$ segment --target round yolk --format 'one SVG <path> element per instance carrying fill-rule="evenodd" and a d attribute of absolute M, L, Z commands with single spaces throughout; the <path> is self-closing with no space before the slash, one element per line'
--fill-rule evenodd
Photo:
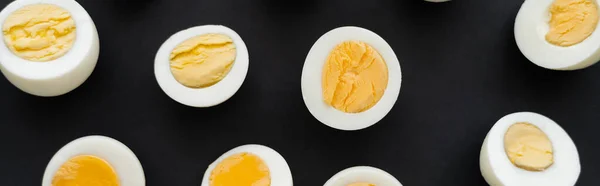
<path fill-rule="evenodd" d="M 597 5 L 591 0 L 555 0 L 550 8 L 551 18 L 549 23 L 550 29 L 545 37 L 548 42 L 555 45 L 565 47 L 574 45 L 581 42 L 591 35 L 597 26 L 599 18 Z"/>
<path fill-rule="evenodd" d="M 542 131 L 536 126 L 529 123 L 522 122 L 511 125 L 505 134 L 504 139 L 504 145 L 506 153 L 510 161 L 516 166 L 523 169 L 531 171 L 542 171 L 549 167 L 553 164 L 553 150 L 551 142 L 544 132 Z"/>
<path fill-rule="evenodd" d="M 120 184 L 117 175 L 111 166 L 106 161 L 95 156 L 87 155 L 80 155 L 70 159 L 61 166 L 55 174 L 52 181 L 52 186 L 119 186 Z"/>
<path fill-rule="evenodd" d="M 375 184 L 361 182 L 359 183 L 355 183 L 347 185 L 349 186 L 375 186 Z"/>
<path fill-rule="evenodd" d="M 221 161 L 212 171 L 210 177 L 210 186 L 270 186 L 271 182 L 270 173 L 269 169 L 261 158 L 251 153 L 238 153 L 230 156 Z"/>
<path fill-rule="evenodd" d="M 4 40 L 7 47 L 16 55 L 26 60 L 42 62 L 56 59 L 66 54 L 72 46 L 76 37 L 76 29 L 75 22 L 72 18 L 69 12 L 59 6 L 47 4 L 34 4 L 22 7 L 9 15 L 4 22 L 3 27 Z"/>
<path fill-rule="evenodd" d="M 323 98 L 325 103 L 341 111 L 349 113 L 358 113 L 366 110 L 374 106 L 382 97 L 387 86 L 388 80 L 388 71 L 386 63 L 382 57 L 372 46 L 360 41 L 346 41 L 337 45 L 330 53 L 324 65 L 322 76 L 322 82 Z"/>
<path fill-rule="evenodd" d="M 191 38 L 181 43 L 173 49 L 170 55 L 170 68 L 173 75 L 176 80 L 183 85 L 192 88 L 204 88 L 215 84 L 222 80 L 228 73 L 231 69 L 236 57 L 236 48 L 231 38 L 222 34 L 205 34 Z"/>

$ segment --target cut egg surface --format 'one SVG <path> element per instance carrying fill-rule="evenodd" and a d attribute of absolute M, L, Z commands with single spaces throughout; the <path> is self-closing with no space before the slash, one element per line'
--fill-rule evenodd
<path fill-rule="evenodd" d="M 380 169 L 374 167 L 366 166 L 356 166 L 341 171 L 330 178 L 323 186 L 403 186 L 395 177 L 388 173 Z"/>
<path fill-rule="evenodd" d="M 533 1 L 524 1 L 515 19 L 514 32 L 515 39 L 518 47 L 525 57 L 536 65 L 549 69 L 560 70 L 575 70 L 584 68 L 595 64 L 600 58 L 600 35 L 597 26 L 599 18 L 597 0 L 537 0 Z"/>
<path fill-rule="evenodd" d="M 496 122 L 487 135 L 483 143 L 480 154 L 480 168 L 483 176 L 490 186 L 529 186 L 533 185 L 556 186 L 568 186 L 575 185 L 581 171 L 578 152 L 574 143 L 567 133 L 556 123 L 550 119 L 540 114 L 529 112 L 519 112 L 505 116 Z"/>
<path fill-rule="evenodd" d="M 83 7 L 74 0 L 16 0 L 7 5 L 0 13 L 0 17 L 3 34 L 3 40 L 0 46 L 0 69 L 4 76 L 17 88 L 29 94 L 40 96 L 57 96 L 70 92 L 82 84 L 91 74 L 96 65 L 99 53 L 99 41 L 98 34 L 92 19 Z"/>
<path fill-rule="evenodd" d="M 241 86 L 245 79 L 248 70 L 249 60 L 248 51 L 245 44 L 240 36 L 234 31 L 224 26 L 216 25 L 206 25 L 189 28 L 176 33 L 166 40 L 159 49 L 155 58 L 154 72 L 157 81 L 162 90 L 172 99 L 182 104 L 194 107 L 209 107 L 222 103 L 234 95 Z"/>
<path fill-rule="evenodd" d="M 326 33 L 317 40 L 309 51 L 304 64 L 301 79 L 301 88 L 304 101 L 310 113 L 323 124 L 341 130 L 358 130 L 371 126 L 383 118 L 392 108 L 399 94 L 402 76 L 399 62 L 392 48 L 385 40 L 375 33 L 363 28 L 348 26 L 334 29 Z"/>
<path fill-rule="evenodd" d="M 145 176 L 141 165 L 138 159 L 132 151 L 126 146 L 117 140 L 103 136 L 87 136 L 75 140 L 62 147 L 52 158 L 47 166 L 43 176 L 42 186 L 61 186 L 84 185 L 126 186 L 145 186 Z"/>
<path fill-rule="evenodd" d="M 283 157 L 276 151 L 264 145 L 253 145 L 245 145 L 237 147 L 225 153 L 209 166 L 204 175 L 201 186 L 293 186 L 292 175 L 289 166 Z"/>

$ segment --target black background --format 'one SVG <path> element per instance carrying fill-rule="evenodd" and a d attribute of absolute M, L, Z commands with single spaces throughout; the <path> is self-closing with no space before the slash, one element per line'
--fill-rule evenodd
<path fill-rule="evenodd" d="M 568 132 L 578 147 L 582 168 L 578 185 L 596 185 L 600 180 L 599 141 L 600 65 L 577 71 L 565 72 L 551 71 L 536 66 L 523 57 L 515 43 L 513 33 L 514 18 L 523 0 L 458 0 L 442 4 L 428 3 L 421 0 L 194 0 L 185 1 L 165 0 L 130 1 L 124 0 L 80 0 L 94 20 L 100 36 L 100 58 L 93 74 L 83 85 L 66 95 L 50 98 L 35 97 L 20 91 L 3 78 L 0 82 L 0 175 L 3 185 L 39 185 L 46 165 L 56 151 L 71 140 L 91 134 L 107 135 L 121 141 L 134 151 L 144 167 L 147 186 L 184 186 L 199 185 L 206 167 L 225 151 L 240 145 L 254 143 L 270 146 L 283 155 L 292 169 L 295 186 L 321 185 L 340 170 L 357 165 L 370 165 L 386 170 L 407 186 L 452 185 L 458 186 L 486 184 L 480 174 L 478 160 L 481 144 L 487 132 L 500 117 L 516 111 L 534 111 L 552 118 Z M 360 131 L 349 132 L 332 129 L 318 122 L 305 108 L 300 89 L 300 78 L 304 60 L 312 44 L 324 33 L 334 28 L 347 25 L 360 26 L 378 33 L 393 47 L 401 64 L 403 80 L 399 98 L 390 113 L 376 125 Z M 244 40 L 250 53 L 250 68 L 245 82 L 237 94 L 223 104 L 210 108 L 191 108 L 173 101 L 160 89 L 153 74 L 154 56 L 159 47 L 171 34 L 190 27 L 205 24 L 220 24 L 233 28 Z M 2 0 L 3 7 L 9 0 Z"/>

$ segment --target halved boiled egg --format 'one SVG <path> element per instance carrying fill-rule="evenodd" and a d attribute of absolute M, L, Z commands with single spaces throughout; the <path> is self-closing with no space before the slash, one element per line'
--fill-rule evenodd
<path fill-rule="evenodd" d="M 173 35 L 164 42 L 156 54 L 154 69 L 156 79 L 160 87 L 169 97 L 182 104 L 195 107 L 209 107 L 222 103 L 234 95 L 241 86 L 247 74 L 249 62 L 249 57 L 247 48 L 241 37 L 234 31 L 224 26 L 216 25 L 204 25 L 190 28 L 179 32 Z"/>
<path fill-rule="evenodd" d="M 323 186 L 403 186 L 395 177 L 388 173 L 380 169 L 372 167 L 366 166 L 357 166 L 343 170 L 336 174 L 327 181 Z"/>
<path fill-rule="evenodd" d="M 89 77 L 96 65 L 99 53 L 99 40 L 97 31 L 91 18 L 83 7 L 74 0 L 16 0 L 6 6 L 0 13 L 0 21 L 2 21 L 3 41 L 0 45 L 0 70 L 11 83 L 21 90 L 30 94 L 40 96 L 56 96 L 64 94 L 78 87 Z"/>
<path fill-rule="evenodd" d="M 328 126 L 342 130 L 359 130 L 370 126 L 378 122 L 391 110 L 398 96 L 402 77 L 399 62 L 393 50 L 384 39 L 373 32 L 360 27 L 340 27 L 327 32 L 317 40 L 310 50 L 304 64 L 301 80 L 301 85 L 304 102 L 312 115 L 318 120 Z"/>
<path fill-rule="evenodd" d="M 581 69 L 592 65 L 600 60 L 600 31 L 597 27 L 599 18 L 597 0 L 537 0 L 533 1 L 524 1 L 515 19 L 514 33 L 516 42 L 520 50 L 527 59 L 539 66 L 550 69 L 561 70 L 572 70 Z"/>
<path fill-rule="evenodd" d="M 260 145 L 244 145 L 235 148 L 225 153 L 209 166 L 204 175 L 201 186 L 293 186 L 292 175 L 288 165 L 284 158 L 274 150 L 268 147 Z"/>
<path fill-rule="evenodd" d="M 487 135 L 482 146 L 480 156 L 480 168 L 483 176 L 490 185 L 497 186 L 529 186 L 533 185 L 556 186 L 560 186 L 575 185 L 580 173 L 580 165 L 578 153 L 575 144 L 566 132 L 556 123 L 550 119 L 540 114 L 528 112 L 520 112 L 507 115 L 496 122 Z"/>
<path fill-rule="evenodd" d="M 52 158 L 47 166 L 43 177 L 42 186 L 60 186 L 83 185 L 137 186 L 145 186 L 145 179 L 143 170 L 139 161 L 133 152 L 126 146 L 118 141 L 108 137 L 102 136 L 87 136 L 75 140 L 62 147 Z"/>

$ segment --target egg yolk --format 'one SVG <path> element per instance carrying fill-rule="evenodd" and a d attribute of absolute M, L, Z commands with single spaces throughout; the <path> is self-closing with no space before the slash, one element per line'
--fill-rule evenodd
<path fill-rule="evenodd" d="M 70 159 L 61 166 L 55 174 L 52 181 L 52 186 L 119 186 L 120 184 L 117 175 L 111 166 L 106 161 L 95 156 L 87 155 L 80 155 Z"/>
<path fill-rule="evenodd" d="M 183 42 L 174 48 L 170 55 L 170 68 L 173 75 L 176 80 L 183 85 L 192 88 L 204 88 L 215 84 L 222 80 L 228 73 L 231 69 L 236 57 L 236 48 L 231 38 L 222 34 L 205 34 L 191 38 Z"/>
<path fill-rule="evenodd" d="M 72 18 L 69 12 L 59 6 L 47 4 L 31 4 L 23 7 L 10 14 L 4 22 L 3 27 L 4 40 L 7 47 L 16 55 L 26 60 L 42 62 L 56 59 L 62 56 L 68 52 L 72 46 L 76 37 L 76 29 L 75 22 Z"/>
<path fill-rule="evenodd" d="M 591 0 L 555 0 L 550 8 L 551 18 L 549 23 L 550 29 L 545 37 L 548 42 L 555 45 L 565 47 L 574 45 L 580 43 L 591 35 L 596 28 L 599 18 L 597 4 Z"/>
<path fill-rule="evenodd" d="M 348 186 L 376 186 L 375 184 L 360 182 L 362 183 L 355 183 L 347 185 Z"/>
<path fill-rule="evenodd" d="M 536 126 L 530 123 L 520 122 L 510 126 L 504 136 L 504 145 L 505 151 L 510 161 L 519 168 L 531 171 L 542 171 L 549 167 L 553 164 L 553 148 L 551 142 L 544 132 L 542 131 Z"/>
<path fill-rule="evenodd" d="M 371 46 L 366 43 L 359 41 L 346 41 L 339 44 L 333 48 L 326 60 L 322 74 L 322 84 L 323 98 L 326 103 L 334 108 L 347 113 L 358 113 L 366 110 L 372 107 L 380 100 L 383 95 L 388 83 L 388 71 L 386 63 L 380 54 Z"/>
<path fill-rule="evenodd" d="M 238 153 L 230 156 L 221 161 L 212 171 L 210 177 L 210 186 L 270 186 L 271 182 L 270 173 L 269 169 L 260 157 L 250 153 Z"/>

